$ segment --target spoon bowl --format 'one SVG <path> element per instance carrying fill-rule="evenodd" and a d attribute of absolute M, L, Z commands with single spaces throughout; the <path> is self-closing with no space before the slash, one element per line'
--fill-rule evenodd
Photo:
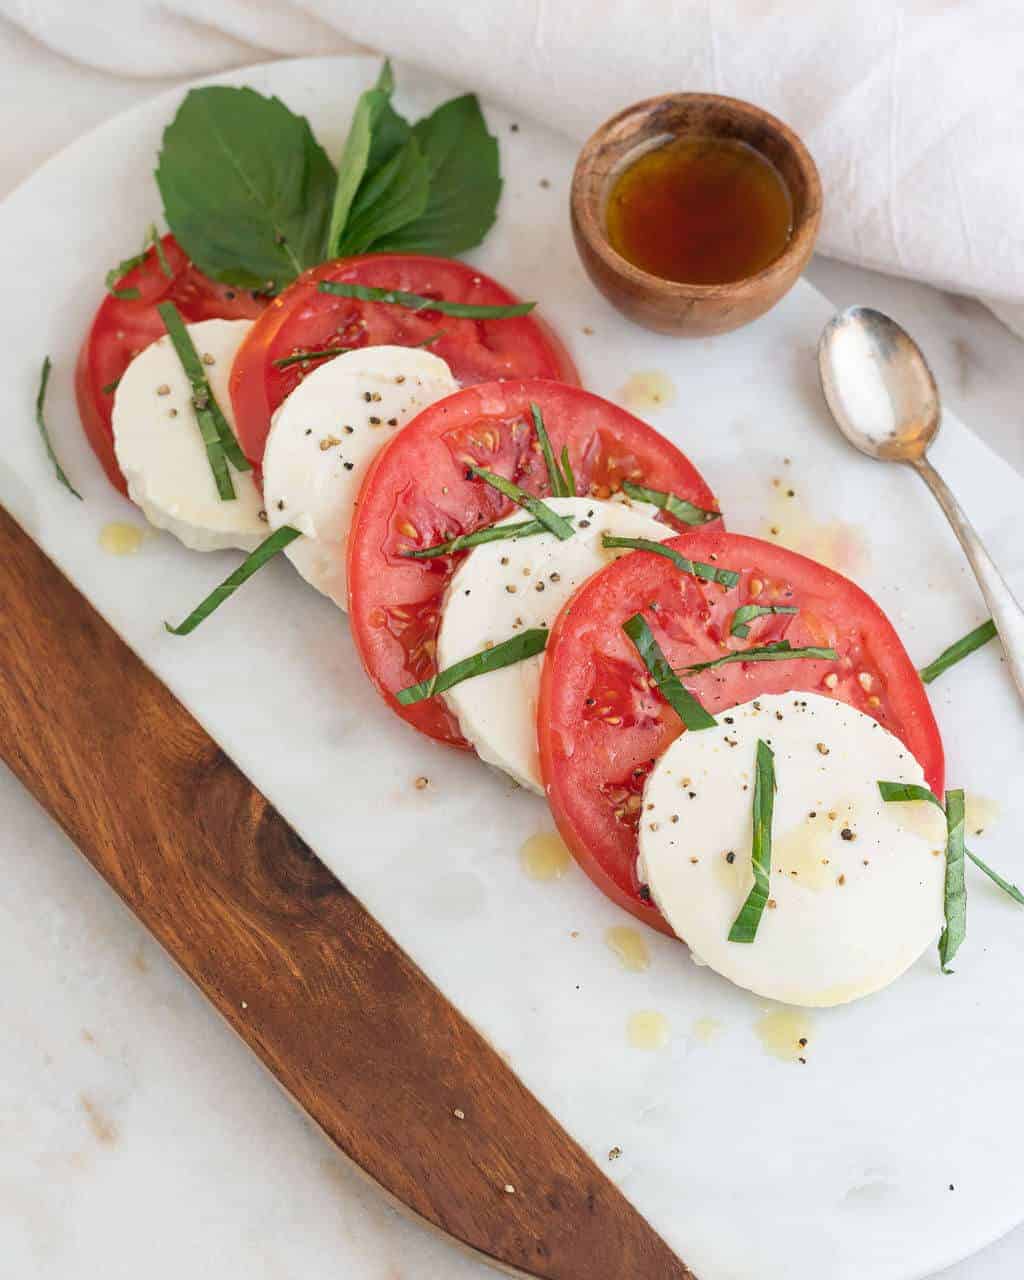
<path fill-rule="evenodd" d="M 992 616 L 1017 690 L 1024 701 L 1024 613 L 949 487 L 925 456 L 940 427 L 941 413 L 938 389 L 926 360 L 909 335 L 889 317 L 873 309 L 855 306 L 837 314 L 825 327 L 818 345 L 818 364 L 825 399 L 842 434 L 859 451 L 877 460 L 903 462 L 914 467 L 940 504 L 969 561 Z"/>
<path fill-rule="evenodd" d="M 913 461 L 922 457 L 937 434 L 940 423 L 940 402 L 936 383 L 923 354 L 903 328 L 882 312 L 856 305 L 840 312 L 827 324 L 819 342 L 818 359 L 823 392 L 834 419 L 847 440 L 866 455 L 882 460 Z"/>

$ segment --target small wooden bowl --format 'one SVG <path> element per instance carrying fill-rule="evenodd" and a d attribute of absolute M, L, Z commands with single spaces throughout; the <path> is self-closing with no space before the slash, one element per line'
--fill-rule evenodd
<path fill-rule="evenodd" d="M 812 253 L 820 222 L 822 201 L 820 180 L 814 161 L 800 139 L 782 122 L 754 105 L 728 97 L 699 92 L 662 95 L 630 106 L 604 123 L 585 144 L 576 163 L 571 192 L 571 219 L 577 250 L 591 280 L 617 309 L 642 326 L 663 333 L 686 336 L 704 336 L 729 332 L 757 318 L 778 302 L 797 280 Z M 793 200 L 793 231 L 782 254 L 759 273 L 735 282 L 713 285 L 687 284 L 663 279 L 635 267 L 614 250 L 608 241 L 605 213 L 611 187 L 624 168 L 645 151 L 681 135 L 724 137 L 745 142 L 770 160 L 783 176 Z"/>

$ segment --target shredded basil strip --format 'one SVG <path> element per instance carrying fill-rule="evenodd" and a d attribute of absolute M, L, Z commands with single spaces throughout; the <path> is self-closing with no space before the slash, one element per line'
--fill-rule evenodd
<path fill-rule="evenodd" d="M 564 445 L 562 450 L 561 461 L 563 474 L 567 490 L 567 496 L 573 497 L 577 496 L 575 476 L 572 468 L 569 453 L 568 446 Z"/>
<path fill-rule="evenodd" d="M 546 628 L 531 628 L 492 647 L 472 655 L 437 673 L 427 680 L 399 691 L 396 695 L 397 701 L 404 706 L 421 702 L 443 692 L 468 679 L 495 671 L 535 656 L 545 649 L 549 632 Z"/>
<path fill-rule="evenodd" d="M 548 474 L 551 491 L 551 496 L 555 498 L 569 496 L 568 487 L 556 461 L 540 408 L 536 403 L 531 401 L 530 406 L 534 427 Z"/>
<path fill-rule="evenodd" d="M 308 350 L 300 351 L 288 356 L 272 361 L 274 368 L 285 368 L 295 364 L 324 359 L 347 353 L 355 349 L 351 347 L 328 347 L 317 350 Z"/>
<path fill-rule="evenodd" d="M 183 622 L 175 627 L 165 622 L 166 631 L 181 637 L 192 632 L 260 568 L 275 555 L 301 535 L 299 531 L 289 526 L 285 526 L 271 533 L 254 551 L 250 553 L 240 566 L 202 600 Z"/>
<path fill-rule="evenodd" d="M 45 356 L 42 366 L 39 387 L 36 400 L 35 420 L 48 457 L 54 468 L 57 479 L 75 497 L 82 501 L 82 495 L 74 488 L 60 464 L 53 449 L 45 422 L 44 411 L 46 393 L 52 365 L 50 357 Z"/>
<path fill-rule="evenodd" d="M 958 789 L 946 792 L 947 837 L 944 900 L 945 926 L 940 937 L 938 948 L 942 972 L 951 973 L 949 966 L 966 935 L 966 901 L 964 825 L 965 811 L 964 792 Z"/>
<path fill-rule="evenodd" d="M 993 620 L 989 619 L 945 649 L 935 660 L 919 671 L 920 678 L 926 684 L 931 683 L 951 667 L 997 636 L 997 630 Z"/>
<path fill-rule="evenodd" d="M 136 287 L 129 287 L 125 289 L 117 289 L 117 282 L 129 272 L 144 263 L 150 247 L 154 248 L 162 272 L 169 279 L 173 277 L 164 249 L 159 237 L 155 224 L 150 224 L 147 230 L 143 248 L 140 253 L 121 261 L 118 265 L 107 272 L 105 279 L 106 288 L 111 295 L 122 300 L 135 300 L 141 296 L 141 291 Z"/>
<path fill-rule="evenodd" d="M 487 526 L 465 535 L 460 535 L 441 543 L 422 549 L 400 551 L 400 555 L 407 558 L 422 559 L 432 559 L 451 554 L 490 542 L 538 535 L 549 531 L 537 519 L 509 525 L 499 524 Z"/>
<path fill-rule="evenodd" d="M 101 393 L 106 395 L 113 394 L 116 390 L 121 380 L 122 375 L 101 387 Z"/>
<path fill-rule="evenodd" d="M 155 224 L 150 224 L 147 233 L 147 240 L 153 247 L 161 270 L 166 278 L 173 279 L 173 273 L 165 252 L 161 237 Z"/>
<path fill-rule="evenodd" d="M 784 640 L 744 650 L 732 651 L 716 659 L 687 666 L 680 669 L 688 674 L 700 672 L 735 662 L 748 662 L 799 659 L 837 660 L 838 656 L 834 649 L 814 646 L 793 648 L 788 641 Z"/>
<path fill-rule="evenodd" d="M 240 447 L 212 392 L 201 360 L 197 353 L 178 310 L 172 302 L 159 303 L 157 310 L 163 321 L 179 360 L 192 388 L 192 403 L 221 500 L 232 500 L 236 496 L 227 464 L 228 460 L 239 471 L 248 471 L 252 468 Z"/>
<path fill-rule="evenodd" d="M 496 319 L 523 316 L 530 313 L 536 305 L 535 301 L 504 305 L 482 305 L 452 302 L 441 299 L 434 299 L 406 291 L 334 281 L 321 281 L 318 286 L 319 292 L 366 301 L 374 301 L 399 305 L 415 312 L 429 310 L 453 317 L 484 319 Z"/>
<path fill-rule="evenodd" d="M 413 349 L 423 348 L 431 346 L 441 339 L 444 335 L 444 331 L 440 331 L 432 335 L 415 344 Z"/>
<path fill-rule="evenodd" d="M 746 604 L 740 607 L 735 611 L 730 624 L 730 633 L 740 638 L 747 638 L 750 631 L 749 623 L 754 619 L 761 616 L 776 614 L 798 614 L 797 607 L 786 606 Z"/>
<path fill-rule="evenodd" d="M 722 517 L 719 511 L 708 511 L 670 492 L 656 490 L 641 486 L 625 480 L 622 485 L 623 491 L 632 499 L 652 504 L 674 516 L 686 525 L 701 525 Z"/>
<path fill-rule="evenodd" d="M 729 932 L 728 941 L 751 944 L 755 939 L 759 924 L 769 897 L 774 799 L 776 787 L 773 751 L 763 740 L 758 739 L 756 753 L 756 767 L 753 800 L 753 831 L 751 860 L 754 879 L 754 884 Z"/>
<path fill-rule="evenodd" d="M 563 542 L 575 534 L 572 525 L 569 521 L 555 512 L 542 501 L 526 492 L 509 480 L 481 468 L 470 467 L 471 474 L 482 480 L 525 509 L 550 532 Z"/>
<path fill-rule="evenodd" d="M 680 718 L 688 730 L 702 730 L 716 726 L 716 720 L 684 686 L 666 658 L 642 614 L 636 613 L 623 624 L 623 630 L 632 642 L 647 669 L 665 699 Z"/>
<path fill-rule="evenodd" d="M 668 559 L 681 571 L 706 581 L 713 581 L 730 588 L 736 586 L 740 579 L 739 573 L 703 562 L 690 560 L 677 551 L 651 539 L 623 537 L 605 533 L 602 540 L 604 547 L 608 549 L 623 548 L 648 551 Z"/>
<path fill-rule="evenodd" d="M 909 784 L 886 781 L 878 781 L 877 785 L 882 798 L 885 802 L 929 801 L 945 813 L 941 803 L 930 789 L 916 784 Z M 1000 888 L 1019 904 L 1024 905 L 1024 893 L 1017 886 L 1006 880 L 986 863 L 965 846 L 964 852 L 969 859 Z"/>

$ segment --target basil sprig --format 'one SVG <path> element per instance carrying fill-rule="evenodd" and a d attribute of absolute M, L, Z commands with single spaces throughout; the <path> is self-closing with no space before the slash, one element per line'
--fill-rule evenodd
<path fill-rule="evenodd" d="M 668 513 L 686 525 L 701 525 L 721 518 L 721 512 L 705 510 L 672 493 L 648 488 L 625 480 L 622 485 L 623 491 L 632 499 L 654 505 Z"/>
<path fill-rule="evenodd" d="M 193 631 L 271 558 L 301 535 L 299 531 L 289 526 L 285 526 L 271 533 L 243 562 L 239 567 L 201 601 L 191 613 L 177 627 L 165 622 L 166 631 L 178 636 L 187 635 Z"/>
<path fill-rule="evenodd" d="M 52 367 L 51 359 L 47 356 L 43 360 L 35 408 L 35 420 L 47 455 L 54 468 L 57 479 L 72 495 L 82 501 L 82 496 L 72 485 L 57 458 L 50 440 L 44 414 L 46 392 Z"/>
<path fill-rule="evenodd" d="M 224 500 L 233 500 L 236 496 L 228 467 L 228 461 L 240 472 L 251 471 L 251 465 L 239 446 L 230 426 L 212 393 L 203 364 L 193 344 L 186 327 L 175 305 L 168 301 L 159 304 L 157 308 L 179 360 L 192 388 L 192 403 L 220 498 Z"/>
<path fill-rule="evenodd" d="M 925 801 L 934 804 L 940 811 L 945 812 L 943 805 L 929 788 L 918 785 L 879 780 L 877 784 L 882 799 L 887 802 Z M 997 872 L 965 846 L 964 852 L 969 859 L 1004 892 L 1020 905 L 1024 905 L 1024 893 L 1014 884 L 1006 880 Z"/>
<path fill-rule="evenodd" d="M 542 652 L 547 644 L 548 630 L 541 628 L 532 628 L 492 647 L 472 655 L 435 674 L 427 680 L 397 692 L 396 699 L 403 706 L 415 704 L 445 692 L 465 680 L 501 669 L 532 657 Z"/>
<path fill-rule="evenodd" d="M 714 727 L 716 723 L 714 718 L 684 686 L 670 665 L 642 614 L 636 613 L 625 622 L 622 629 L 630 639 L 662 695 L 680 718 L 688 730 L 701 730 Z"/>
<path fill-rule="evenodd" d="M 405 550 L 398 553 L 403 557 L 414 559 L 433 559 L 452 554 L 491 542 L 533 536 L 550 532 L 539 520 L 531 520 L 509 525 L 503 524 L 491 525 L 426 548 Z"/>
<path fill-rule="evenodd" d="M 749 622 L 758 617 L 775 614 L 798 614 L 798 608 L 788 606 L 747 604 L 739 607 L 733 615 L 730 624 L 730 633 L 740 638 L 748 638 L 750 630 Z"/>
<path fill-rule="evenodd" d="M 737 662 L 781 661 L 795 659 L 837 660 L 838 656 L 834 649 L 815 646 L 793 647 L 786 639 L 761 646 L 755 646 L 745 650 L 735 650 L 713 660 L 689 665 L 680 669 L 688 674 L 693 674 Z"/>
<path fill-rule="evenodd" d="M 993 620 L 989 619 L 945 649 L 935 660 L 919 671 L 921 680 L 928 685 L 950 668 L 996 637 L 997 631 Z"/>
<path fill-rule="evenodd" d="M 541 500 L 529 494 L 512 482 L 492 472 L 476 467 L 472 467 L 468 469 L 472 475 L 483 481 L 526 510 L 549 532 L 553 534 L 562 542 L 574 536 L 574 530 L 570 521 L 556 513 Z"/>
<path fill-rule="evenodd" d="M 430 115 L 411 126 L 392 106 L 394 79 L 390 63 L 385 63 L 376 84 L 360 96 L 342 155 L 326 245 L 327 257 L 374 251 L 415 252 L 452 256 L 477 245 L 492 225 L 501 188 L 497 140 L 488 133 L 477 98 L 470 93 L 443 104 Z"/>
<path fill-rule="evenodd" d="M 751 859 L 754 883 L 728 935 L 729 942 L 751 943 L 755 940 L 759 924 L 769 897 L 772 843 L 772 825 L 776 784 L 774 768 L 774 753 L 762 739 L 757 740 L 753 805 L 753 831 Z"/>
<path fill-rule="evenodd" d="M 736 586 L 740 579 L 739 573 L 703 562 L 690 560 L 674 549 L 651 539 L 625 537 L 604 533 L 602 539 L 602 545 L 608 549 L 623 548 L 647 551 L 670 560 L 681 571 L 705 581 L 713 581 L 730 588 Z"/>
<path fill-rule="evenodd" d="M 373 301 L 401 306 L 414 312 L 429 310 L 453 317 L 484 319 L 510 318 L 529 314 L 536 305 L 535 301 L 504 305 L 489 305 L 452 302 L 441 299 L 435 299 L 398 289 L 387 288 L 337 281 L 323 280 L 318 283 L 318 292 L 365 301 Z"/>

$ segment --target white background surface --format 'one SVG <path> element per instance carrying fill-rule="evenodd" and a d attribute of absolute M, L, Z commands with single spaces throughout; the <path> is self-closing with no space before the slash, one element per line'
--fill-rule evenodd
<path fill-rule="evenodd" d="M 175 1274 L 187 1266 L 193 1274 L 266 1276 L 348 1274 L 384 1280 L 479 1274 L 443 1246 L 398 1220 L 339 1167 L 311 1127 L 298 1120 L 235 1041 L 10 779 L 0 788 L 6 892 L 0 900 L 0 963 L 9 975 L 0 1004 L 5 1033 L 0 1040 L 0 1256 L 30 1257 L 39 1276 Z M 950 403 L 972 426 L 1020 467 L 1024 462 L 1018 406 L 1024 403 L 1020 344 L 977 305 L 819 262 L 811 277 L 837 301 L 870 301 L 895 313 L 924 343 Z M 62 143 L 161 86 L 120 81 L 72 67 L 8 31 L 0 31 L 0 69 L 21 112 L 19 128 L 6 142 L 0 181 L 7 190 Z M 951 1273 L 959 1280 L 986 1280 L 1015 1273 L 1024 1258 L 1024 1239 L 1010 1240 Z"/>

